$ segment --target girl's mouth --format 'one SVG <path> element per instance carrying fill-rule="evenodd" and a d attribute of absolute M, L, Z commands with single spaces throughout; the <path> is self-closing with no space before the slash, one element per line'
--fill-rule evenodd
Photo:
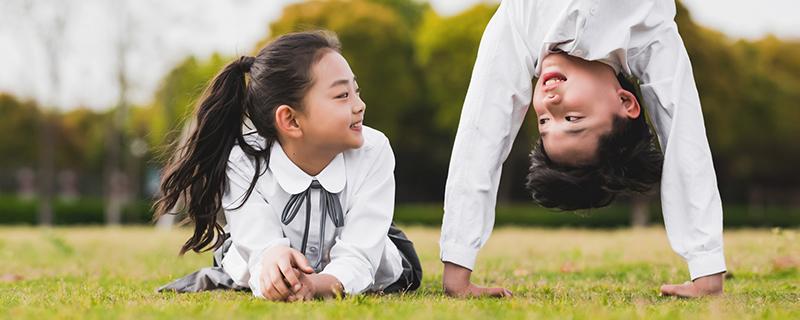
<path fill-rule="evenodd" d="M 363 120 L 360 120 L 350 125 L 350 129 L 354 130 L 359 131 L 362 129 L 362 124 Z"/>

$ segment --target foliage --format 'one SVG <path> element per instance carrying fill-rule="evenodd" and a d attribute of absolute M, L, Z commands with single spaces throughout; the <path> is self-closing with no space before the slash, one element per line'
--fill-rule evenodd
<path fill-rule="evenodd" d="M 438 16 L 426 2 L 415 0 L 333 0 L 329 1 L 308 1 L 287 6 L 279 19 L 267 26 L 269 35 L 251 49 L 256 50 L 278 35 L 294 31 L 323 28 L 335 31 L 343 42 L 343 51 L 358 79 L 367 108 L 366 124 L 386 133 L 392 143 L 396 158 L 397 200 L 402 201 L 438 201 L 442 199 L 451 147 L 483 29 L 497 5 L 479 4 L 453 16 Z M 721 33 L 696 24 L 685 7 L 678 2 L 677 24 L 691 58 L 703 108 L 708 137 L 714 156 L 719 184 L 725 201 L 739 203 L 753 201 L 753 193 L 781 199 L 782 204 L 792 203 L 800 191 L 797 178 L 800 174 L 800 125 L 800 108 L 795 107 L 800 97 L 800 42 L 780 39 L 770 36 L 754 41 L 730 39 Z M 71 169 L 82 175 L 101 173 L 110 113 L 81 109 L 64 112 L 43 111 L 34 103 L 0 93 L 0 173 L 5 179 L 21 166 L 35 167 L 40 119 L 45 116 L 55 123 L 57 169 Z M 152 163 L 166 144 L 174 140 L 209 81 L 231 58 L 213 54 L 207 58 L 188 57 L 164 77 L 150 104 L 131 107 L 126 125 L 126 142 L 145 139 L 150 152 L 144 155 L 144 163 Z M 500 190 L 500 201 L 528 201 L 523 186 L 531 144 L 536 137 L 535 127 L 526 121 L 505 165 Z"/>

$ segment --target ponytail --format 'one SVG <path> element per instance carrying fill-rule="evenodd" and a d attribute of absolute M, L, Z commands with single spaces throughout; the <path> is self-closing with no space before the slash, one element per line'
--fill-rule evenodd
<path fill-rule="evenodd" d="M 219 246 L 223 240 L 222 235 L 222 228 L 217 221 L 217 214 L 222 209 L 221 200 L 227 183 L 226 170 L 228 158 L 235 142 L 243 143 L 241 130 L 246 108 L 247 85 L 245 75 L 254 63 L 255 57 L 242 57 L 228 65 L 212 80 L 211 86 L 207 88 L 196 111 L 196 127 L 190 131 L 187 141 L 176 152 L 165 169 L 160 188 L 162 196 L 155 202 L 155 214 L 156 218 L 175 210 L 180 201 L 183 207 L 180 211 L 187 211 L 189 219 L 194 222 L 194 233 L 184 244 L 180 251 L 181 255 L 190 250 L 200 252 Z"/>

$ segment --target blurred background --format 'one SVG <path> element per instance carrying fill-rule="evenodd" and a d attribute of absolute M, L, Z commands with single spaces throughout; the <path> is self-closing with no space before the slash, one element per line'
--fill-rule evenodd
<path fill-rule="evenodd" d="M 152 199 L 156 196 L 160 169 L 170 151 L 166 146 L 179 136 L 206 84 L 225 64 L 241 55 L 252 55 L 270 39 L 287 32 L 321 28 L 336 31 L 343 45 L 343 52 L 358 78 L 368 109 L 366 124 L 384 132 L 391 140 L 397 160 L 397 222 L 434 225 L 441 223 L 443 193 L 452 143 L 482 31 L 499 2 L 436 0 L 269 1 L 45 0 L 3 0 L 0 9 L 0 224 L 150 224 Z M 690 54 L 701 99 L 728 226 L 800 226 L 800 21 L 796 17 L 800 4 L 790 0 L 744 1 L 686 0 L 678 4 L 677 24 Z M 503 171 L 499 195 L 497 224 L 604 227 L 638 226 L 661 223 L 658 193 L 620 199 L 611 207 L 574 213 L 561 213 L 539 208 L 530 201 L 524 187 L 529 151 L 538 137 L 532 121 L 525 122 Z"/>

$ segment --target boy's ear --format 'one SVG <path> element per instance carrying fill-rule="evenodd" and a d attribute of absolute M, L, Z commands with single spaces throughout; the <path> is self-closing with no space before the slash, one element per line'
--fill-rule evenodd
<path fill-rule="evenodd" d="M 629 91 L 620 88 L 618 91 L 618 95 L 622 104 L 622 107 L 626 116 L 631 119 L 635 119 L 638 118 L 641 112 L 641 108 L 637 98 L 634 94 Z"/>
<path fill-rule="evenodd" d="M 298 111 L 287 105 L 282 105 L 277 107 L 275 111 L 275 118 L 276 130 L 282 135 L 289 138 L 297 138 L 302 137 L 302 132 L 300 128 L 299 123 L 297 120 Z"/>

